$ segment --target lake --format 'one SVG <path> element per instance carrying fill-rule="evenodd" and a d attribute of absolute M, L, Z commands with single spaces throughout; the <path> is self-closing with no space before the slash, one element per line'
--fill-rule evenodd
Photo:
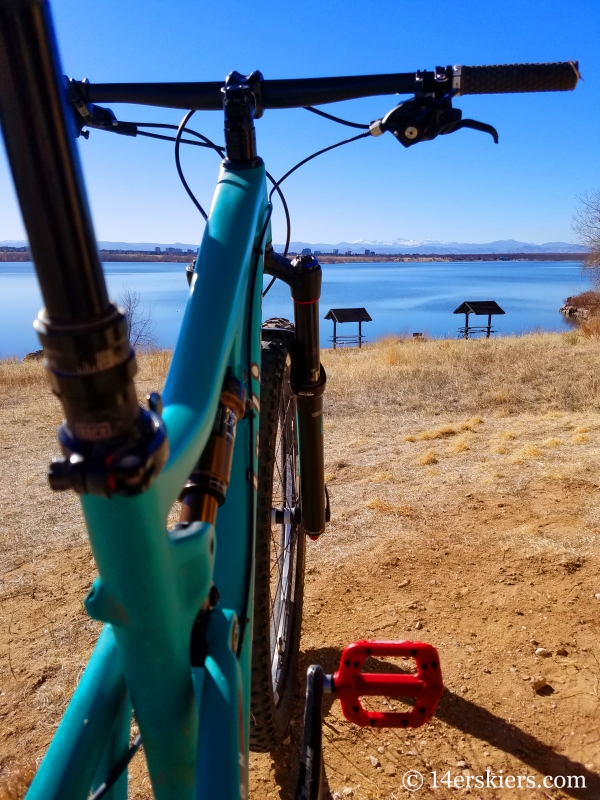
<path fill-rule="evenodd" d="M 465 300 L 496 300 L 507 314 L 493 318 L 493 324 L 499 335 L 518 334 L 535 330 L 562 331 L 571 328 L 558 311 L 567 296 L 590 288 L 591 282 L 582 272 L 581 262 L 419 262 L 323 264 L 322 318 L 331 307 L 365 307 L 374 321 L 363 324 L 363 333 L 372 341 L 387 335 L 421 332 L 426 336 L 455 338 L 459 327 L 464 324 L 464 315 L 453 316 L 452 312 Z M 144 306 L 151 310 L 158 346 L 172 347 L 176 341 L 188 293 L 184 263 L 107 262 L 104 266 L 110 297 L 116 299 L 125 286 L 139 292 Z M 42 304 L 32 263 L 0 263 L 0 357 L 22 356 L 40 347 L 31 325 Z M 277 281 L 263 302 L 263 316 L 293 316 L 288 287 Z M 323 347 L 331 346 L 332 322 L 322 320 L 321 341 Z M 354 323 L 338 326 L 338 334 L 354 333 L 357 327 Z M 487 317 L 471 318 L 474 323 L 486 321 Z"/>

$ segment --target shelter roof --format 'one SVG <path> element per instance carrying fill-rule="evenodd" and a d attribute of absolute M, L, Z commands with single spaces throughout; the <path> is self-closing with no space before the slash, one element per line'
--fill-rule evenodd
<path fill-rule="evenodd" d="M 339 323 L 350 322 L 363 322 L 372 321 L 371 317 L 368 313 L 365 308 L 339 308 L 335 309 L 330 309 L 323 319 L 334 320 Z"/>
<path fill-rule="evenodd" d="M 500 307 L 496 301 L 490 300 L 488 301 L 464 301 L 453 313 L 455 314 L 462 313 L 466 314 L 471 313 L 478 315 L 490 315 L 505 314 L 504 310 Z"/>

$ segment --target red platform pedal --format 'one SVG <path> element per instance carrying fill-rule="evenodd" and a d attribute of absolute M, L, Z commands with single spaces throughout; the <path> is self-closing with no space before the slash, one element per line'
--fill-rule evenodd
<path fill-rule="evenodd" d="M 431 719 L 444 689 L 437 650 L 431 645 L 419 642 L 397 641 L 360 641 L 347 646 L 343 651 L 339 669 L 333 677 L 332 691 L 340 700 L 345 718 L 358 725 L 381 728 L 390 727 L 405 727 L 417 728 Z M 417 665 L 417 674 L 365 673 L 361 671 L 364 662 L 368 656 L 413 658 Z M 405 697 L 416 697 L 416 706 L 409 712 L 382 712 L 365 710 L 359 699 L 366 696 Z"/>

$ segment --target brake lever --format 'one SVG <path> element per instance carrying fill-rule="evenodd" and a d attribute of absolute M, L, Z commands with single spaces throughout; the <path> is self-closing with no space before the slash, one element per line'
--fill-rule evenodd
<path fill-rule="evenodd" d="M 447 130 L 440 130 L 441 135 L 452 133 L 461 128 L 468 128 L 490 134 L 497 145 L 499 141 L 497 129 L 489 124 L 470 119 L 462 119 Z"/>
<path fill-rule="evenodd" d="M 67 97 L 72 110 L 76 128 L 76 137 L 82 136 L 87 139 L 90 131 L 84 131 L 83 128 L 95 128 L 133 137 L 137 136 L 137 126 L 130 123 L 118 121 L 111 109 L 87 102 L 82 87 L 86 83 L 87 78 L 80 82 L 67 78 Z"/>
<path fill-rule="evenodd" d="M 471 119 L 462 119 L 462 111 L 452 107 L 452 91 L 440 95 L 416 93 L 414 98 L 398 105 L 382 118 L 371 123 L 370 131 L 373 136 L 378 136 L 389 130 L 404 147 L 409 147 L 422 141 L 431 141 L 439 135 L 447 135 L 463 128 L 469 128 L 490 134 L 497 145 L 498 133 L 493 126 Z"/>

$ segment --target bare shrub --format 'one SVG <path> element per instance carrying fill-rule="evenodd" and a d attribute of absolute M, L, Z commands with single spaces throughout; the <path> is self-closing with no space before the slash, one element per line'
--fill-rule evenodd
<path fill-rule="evenodd" d="M 593 192 L 587 192 L 579 197 L 580 206 L 574 217 L 572 228 L 577 237 L 578 241 L 591 251 L 586 263 L 586 267 L 596 270 L 600 269 L 600 189 Z M 597 281 L 600 276 L 597 273 Z"/>
<path fill-rule="evenodd" d="M 150 348 L 156 345 L 155 326 L 152 316 L 151 311 L 142 305 L 141 297 L 140 293 L 125 286 L 118 297 L 118 304 L 122 309 L 126 318 L 130 343 L 133 348 Z"/>

